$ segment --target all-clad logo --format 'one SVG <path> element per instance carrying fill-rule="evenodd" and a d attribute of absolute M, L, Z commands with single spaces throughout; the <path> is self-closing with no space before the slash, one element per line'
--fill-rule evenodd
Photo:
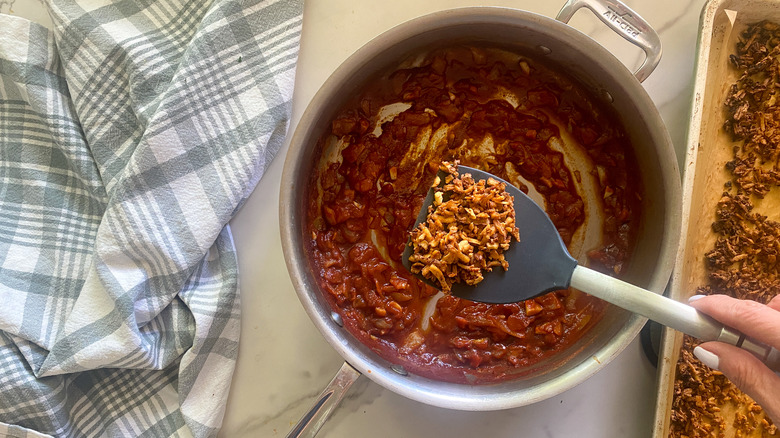
<path fill-rule="evenodd" d="M 641 32 L 627 21 L 624 17 L 631 17 L 631 14 L 628 12 L 621 14 L 610 7 L 602 15 L 610 21 L 614 23 L 622 30 L 632 37 L 638 36 Z"/>

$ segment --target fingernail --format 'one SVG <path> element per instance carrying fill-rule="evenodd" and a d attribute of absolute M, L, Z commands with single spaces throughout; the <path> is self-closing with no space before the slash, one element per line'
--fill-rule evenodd
<path fill-rule="evenodd" d="M 688 303 L 691 303 L 700 299 L 706 296 L 707 295 L 702 295 L 698 294 L 700 295 L 695 295 L 691 296 L 688 300 Z"/>
<path fill-rule="evenodd" d="M 714 370 L 719 370 L 719 357 L 715 354 L 699 346 L 694 348 L 693 353 L 703 364 Z"/>

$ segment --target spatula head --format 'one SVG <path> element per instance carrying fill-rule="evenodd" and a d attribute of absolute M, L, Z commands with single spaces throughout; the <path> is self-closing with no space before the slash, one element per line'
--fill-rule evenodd
<path fill-rule="evenodd" d="M 464 166 L 458 166 L 458 174 L 471 174 L 475 181 L 486 180 L 491 177 L 506 183 L 506 191 L 513 196 L 516 219 L 516 225 L 519 229 L 520 241 L 513 241 L 504 255 L 509 264 L 508 271 L 496 266 L 491 272 L 484 273 L 484 280 L 473 286 L 462 283 L 454 284 L 451 291 L 453 295 L 469 300 L 488 303 L 510 303 L 526 300 L 556 290 L 568 288 L 572 273 L 577 264 L 576 260 L 571 257 L 555 227 L 543 209 L 524 193 L 520 190 L 502 179 L 483 171 Z M 428 208 L 433 202 L 435 189 L 431 187 L 413 227 L 426 220 Z M 402 257 L 402 264 L 411 271 L 409 258 L 413 250 L 408 243 Z M 418 275 L 425 282 L 438 288 L 435 284 Z M 441 172 L 442 185 L 446 174 Z"/>

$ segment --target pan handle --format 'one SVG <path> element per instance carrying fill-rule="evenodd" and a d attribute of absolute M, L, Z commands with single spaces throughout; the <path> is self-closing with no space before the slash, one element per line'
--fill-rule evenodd
<path fill-rule="evenodd" d="M 313 438 L 339 403 L 349 388 L 362 374 L 345 361 L 342 366 L 334 377 L 324 390 L 318 396 L 314 404 L 307 413 L 303 416 L 292 430 L 288 433 L 287 438 Z"/>
<path fill-rule="evenodd" d="M 635 12 L 618 0 L 568 0 L 558 13 L 556 19 L 564 23 L 568 23 L 576 11 L 583 7 L 590 9 L 600 20 L 625 39 L 643 50 L 646 56 L 644 62 L 634 73 L 639 82 L 643 82 L 653 71 L 661 59 L 662 51 L 660 38 L 648 22 Z"/>

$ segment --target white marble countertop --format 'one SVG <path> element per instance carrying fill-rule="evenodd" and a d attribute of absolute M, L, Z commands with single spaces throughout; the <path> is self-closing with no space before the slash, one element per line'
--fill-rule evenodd
<path fill-rule="evenodd" d="M 294 292 L 284 264 L 279 233 L 278 212 L 279 185 L 286 148 L 281 151 L 251 197 L 232 223 L 241 268 L 242 330 L 239 355 L 221 435 L 227 437 L 284 437 L 343 363 L 341 358 L 324 340 L 304 312 Z M 462 412 L 432 407 L 400 397 L 361 376 L 319 434 L 325 437 L 404 437 L 445 436 L 449 438 L 480 436 L 503 437 L 645 437 L 650 435 L 656 391 L 656 371 L 645 358 L 637 338 L 620 356 L 588 381 L 560 395 L 534 405 L 497 412 Z M 451 7 L 489 5 L 512 7 L 554 17 L 563 2 L 544 0 L 306 0 L 303 31 L 293 106 L 291 133 L 309 101 L 331 72 L 356 49 L 390 27 L 420 15 Z M 626 3 L 650 22 L 660 35 L 665 53 L 657 69 L 643 85 L 660 110 L 681 160 L 692 89 L 693 68 L 699 15 L 705 0 L 658 0 L 653 2 L 633 0 Z M 601 42 L 633 70 L 641 58 L 641 51 L 613 34 L 586 10 L 580 10 L 570 24 Z M 0 0 L 0 13 L 10 11 L 46 24 L 48 20 L 38 0 Z"/>

